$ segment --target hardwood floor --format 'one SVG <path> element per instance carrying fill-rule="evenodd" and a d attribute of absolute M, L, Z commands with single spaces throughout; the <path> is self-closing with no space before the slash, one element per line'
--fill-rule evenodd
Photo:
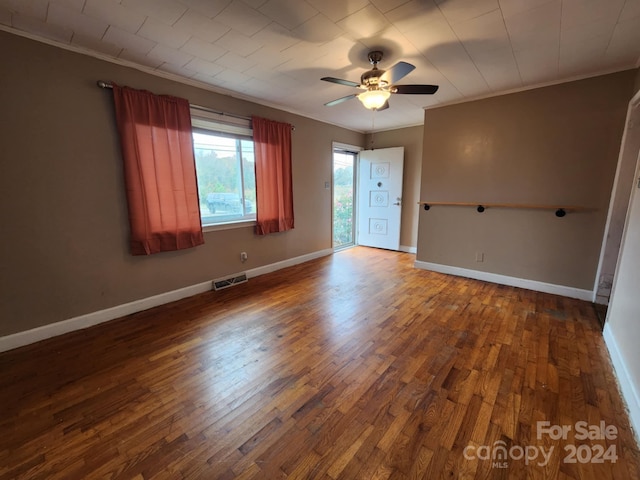
<path fill-rule="evenodd" d="M 615 382 L 594 309 L 586 302 L 413 269 L 413 255 L 356 247 L 328 257 L 259 277 L 225 291 L 207 293 L 0 355 L 0 478 L 36 479 L 184 479 L 436 479 L 441 478 L 639 479 L 640 457 Z M 618 428 L 610 439 L 576 439 L 581 422 Z M 565 440 L 542 434 L 537 421 L 571 428 Z M 617 462 L 606 456 L 603 463 L 580 463 L 615 451 Z M 576 446 L 576 464 L 563 461 Z M 506 459 L 484 459 L 502 451 L 506 447 Z M 554 447 L 547 464 L 542 457 Z"/>

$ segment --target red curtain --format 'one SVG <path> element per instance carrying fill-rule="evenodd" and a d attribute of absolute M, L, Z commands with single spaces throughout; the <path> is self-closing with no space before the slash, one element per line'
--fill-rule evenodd
<path fill-rule="evenodd" d="M 286 231 L 294 228 L 293 198 L 291 156 L 291 125 L 257 117 L 253 117 L 252 122 L 255 157 L 257 209 L 257 219 L 256 234 L 261 235 Z"/>
<path fill-rule="evenodd" d="M 149 92 L 113 85 L 116 117 L 122 147 L 130 226 L 130 250 L 133 255 L 145 255 L 194 247 L 204 243 L 200 216 L 189 104 L 187 100 L 169 96 L 158 96 Z"/>

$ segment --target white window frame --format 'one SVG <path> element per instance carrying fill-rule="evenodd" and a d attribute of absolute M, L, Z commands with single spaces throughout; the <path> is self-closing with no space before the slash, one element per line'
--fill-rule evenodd
<path fill-rule="evenodd" d="M 192 128 L 195 133 L 202 132 L 202 133 L 221 134 L 239 139 L 249 140 L 253 140 L 253 133 L 250 120 L 242 118 L 210 112 L 196 107 L 191 107 L 191 114 Z M 204 232 L 223 230 L 252 226 L 256 225 L 255 210 L 250 217 L 237 218 L 226 220 L 211 224 L 202 224 L 202 228 Z M 244 176 L 241 163 L 240 172 L 242 185 L 244 189 Z M 242 197 L 244 200 L 244 190 Z"/>

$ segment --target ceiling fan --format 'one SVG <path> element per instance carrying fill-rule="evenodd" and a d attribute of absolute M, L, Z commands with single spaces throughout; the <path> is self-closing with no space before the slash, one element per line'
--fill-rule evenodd
<path fill-rule="evenodd" d="M 325 103 L 325 106 L 332 106 L 357 97 L 366 108 L 373 110 L 383 110 L 389 107 L 388 100 L 391 94 L 434 94 L 438 89 L 437 85 L 399 85 L 395 83 L 415 69 L 415 66 L 406 62 L 399 62 L 387 70 L 378 69 L 377 65 L 382 59 L 383 55 L 382 51 L 371 51 L 368 55 L 369 62 L 373 65 L 372 69 L 363 73 L 359 84 L 351 81 L 330 77 L 324 77 L 320 80 L 363 89 L 365 92 L 350 95 Z"/>

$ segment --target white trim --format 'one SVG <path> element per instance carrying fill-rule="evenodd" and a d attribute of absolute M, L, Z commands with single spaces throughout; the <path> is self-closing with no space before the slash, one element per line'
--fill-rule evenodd
<path fill-rule="evenodd" d="M 640 111 L 636 109 L 640 108 L 640 90 L 631 99 L 628 106 L 623 134 L 620 145 L 619 154 L 613 185 L 610 196 L 607 218 L 601 244 L 601 248 L 597 270 L 594 284 L 593 297 L 592 302 L 599 303 L 598 291 L 605 257 L 611 224 L 614 213 L 616 195 L 620 180 L 620 172 L 624 161 L 638 161 L 633 157 L 629 160 L 625 150 L 628 149 L 629 138 L 629 131 L 633 124 L 639 117 Z M 621 252 L 622 238 L 619 250 L 619 254 Z M 633 192 L 633 185 L 630 191 Z M 629 205 L 626 206 L 628 211 Z"/>
<path fill-rule="evenodd" d="M 364 147 L 348 144 L 335 141 L 332 141 L 332 154 L 336 149 L 354 153 L 357 153 L 365 149 L 364 148 Z"/>
<path fill-rule="evenodd" d="M 211 290 L 212 282 L 206 282 L 190 286 L 116 306 L 36 328 L 2 337 L 0 337 L 0 352 L 9 350 L 74 331 L 83 329 L 147 309 Z"/>
<path fill-rule="evenodd" d="M 603 333 L 603 337 L 613 365 L 615 375 L 618 381 L 622 396 L 626 404 L 630 423 L 637 442 L 640 446 L 640 395 L 636 387 L 633 382 L 623 357 L 619 349 L 616 341 L 609 324 L 605 324 Z"/>
<path fill-rule="evenodd" d="M 141 311 L 212 290 L 212 280 L 194 285 L 167 292 L 109 308 L 21 332 L 0 337 L 0 352 L 9 350 L 74 331 L 83 329 Z M 251 278 L 332 254 L 332 249 L 323 250 L 267 265 L 247 271 L 247 277 Z"/>
<path fill-rule="evenodd" d="M 255 219 L 253 220 L 243 220 L 226 222 L 224 223 L 203 225 L 202 227 L 203 233 L 225 230 L 241 228 L 250 227 L 254 227 L 258 224 Z"/>
<path fill-rule="evenodd" d="M 591 301 L 592 295 L 592 291 L 548 283 L 487 272 L 421 261 L 415 261 L 414 266 L 421 269 L 479 280 L 494 283 L 548 293 L 587 301 Z"/>
<path fill-rule="evenodd" d="M 408 246 L 402 245 L 400 245 L 399 250 L 399 251 L 412 254 L 416 254 L 417 252 L 417 247 Z"/>

